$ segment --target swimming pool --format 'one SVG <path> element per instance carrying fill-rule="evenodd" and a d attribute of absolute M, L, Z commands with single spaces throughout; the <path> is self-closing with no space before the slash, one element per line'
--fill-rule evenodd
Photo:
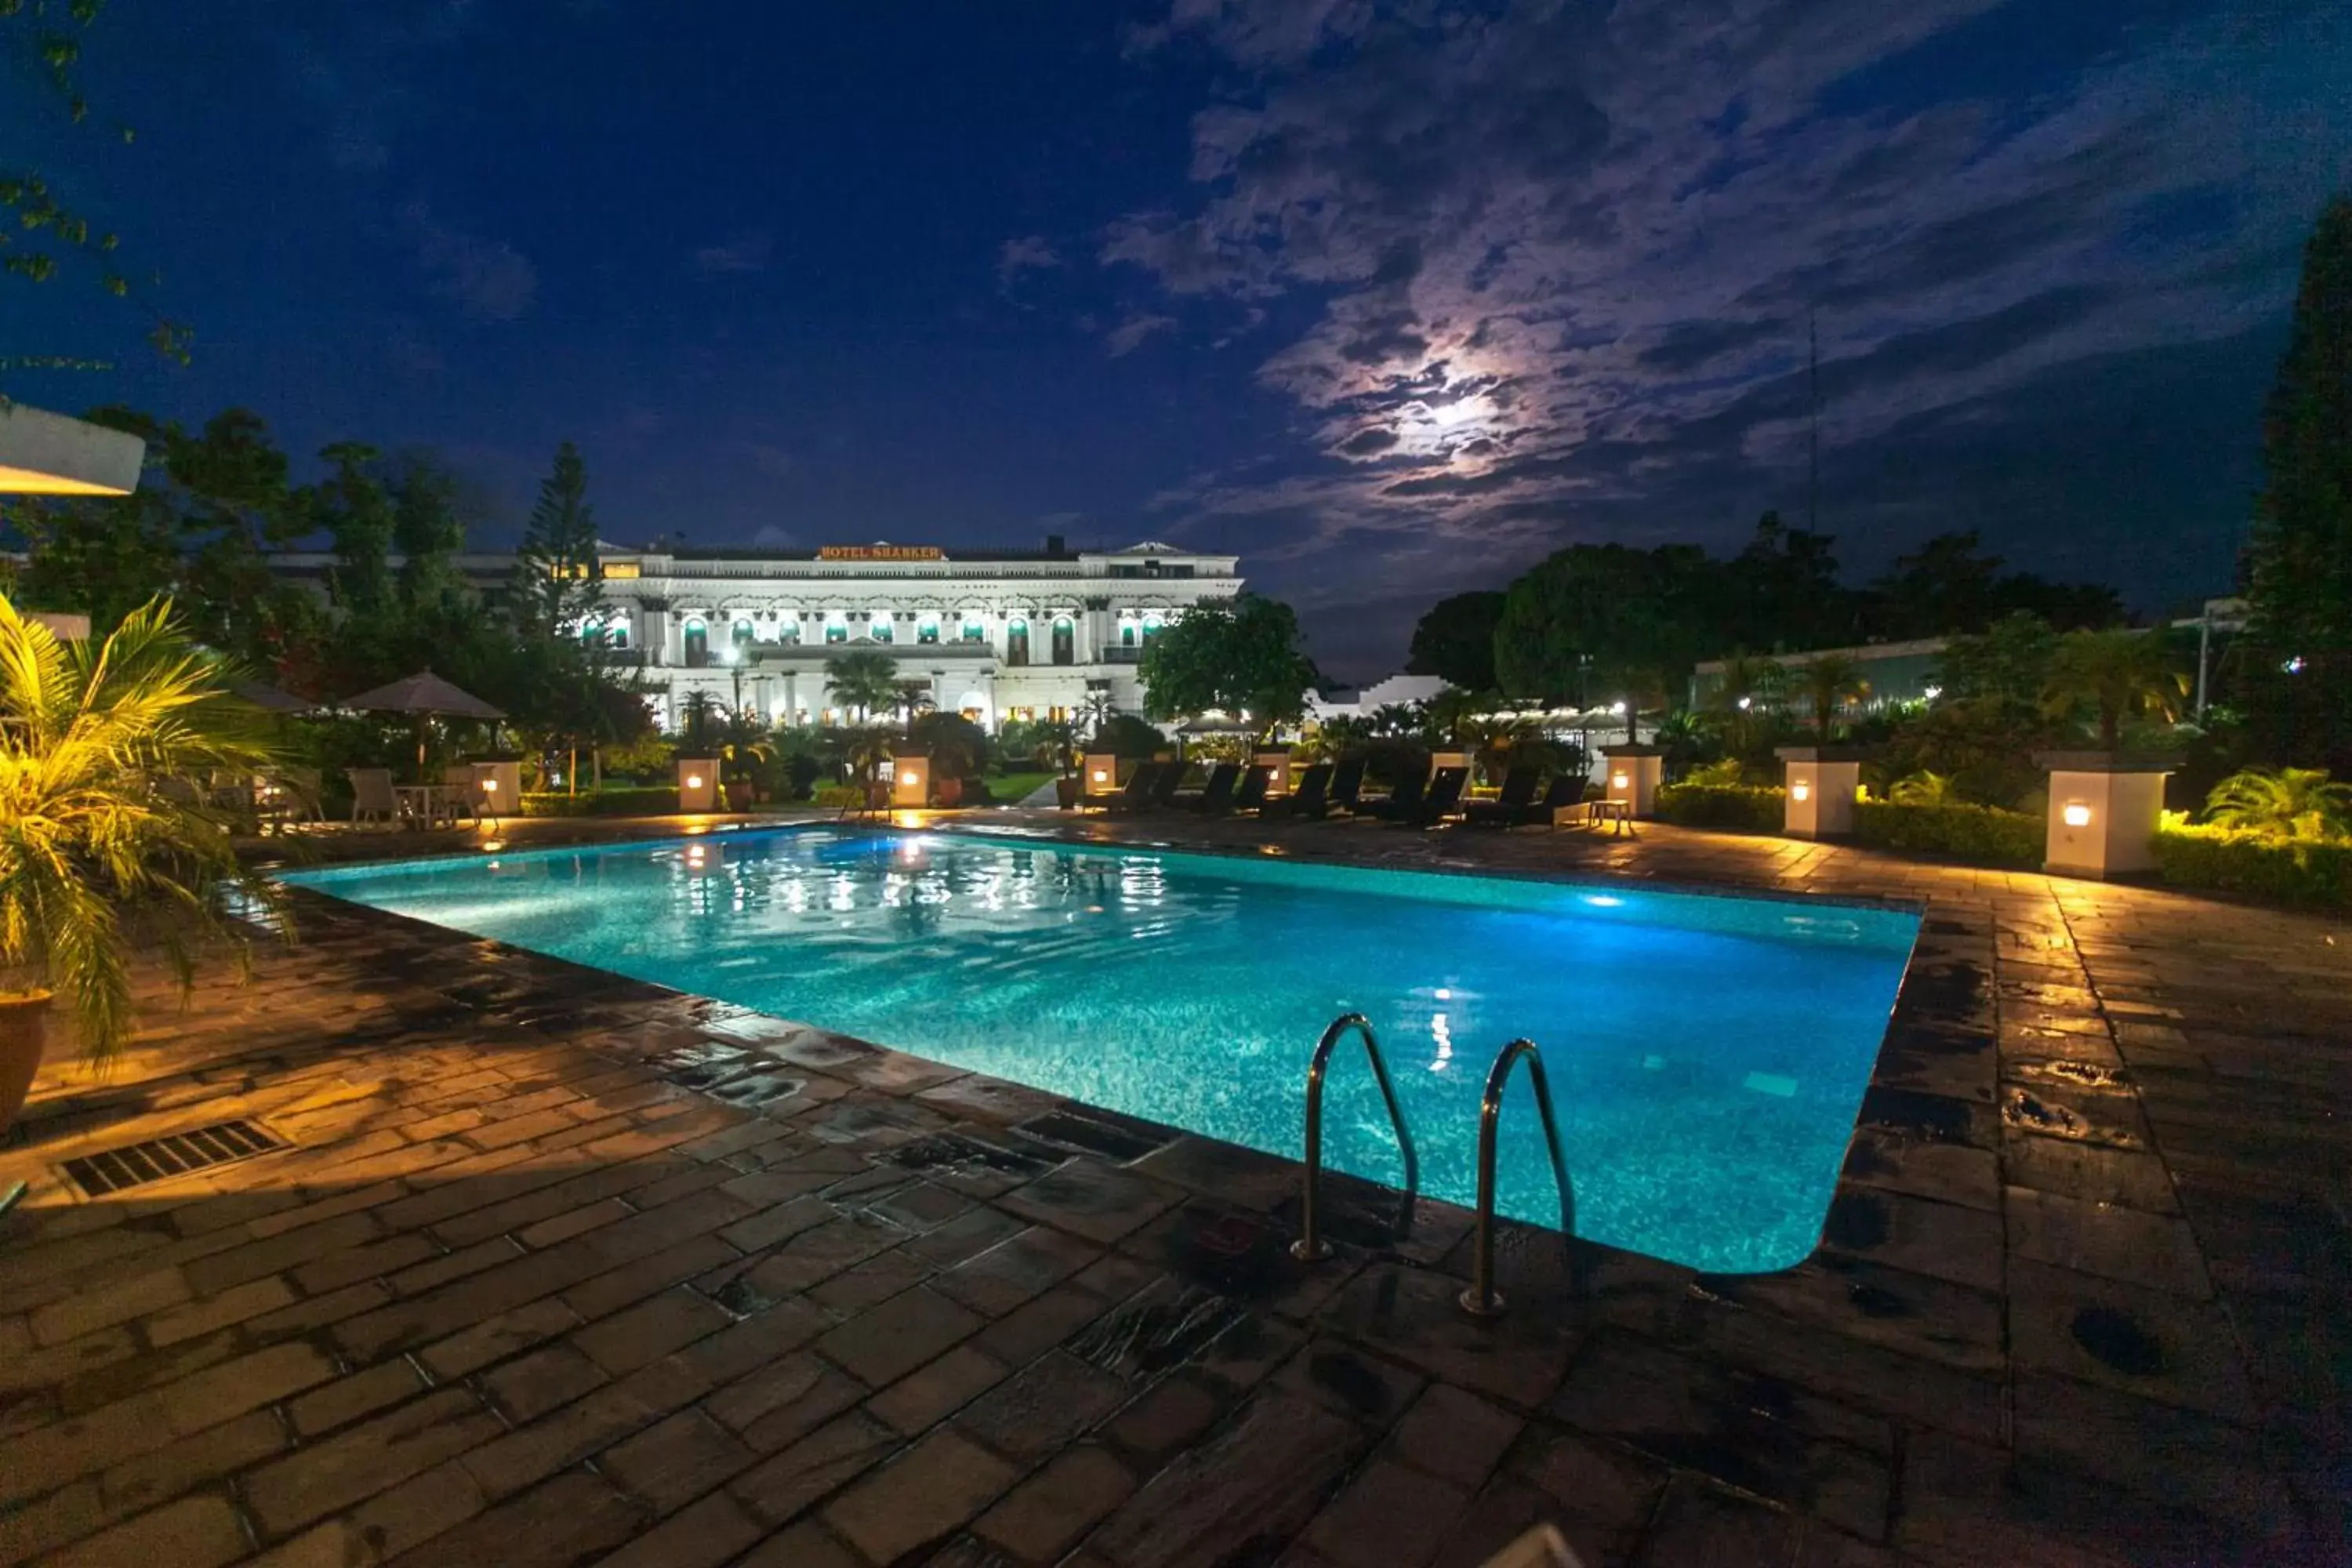
<path fill-rule="evenodd" d="M 1761 1271 L 1794 1265 L 1813 1249 L 1917 927 L 1898 910 L 1486 877 L 1359 868 L 987 836 L 816 827 L 287 873 L 289 884 L 787 1017 L 1276 1154 L 1299 1157 L 1307 1058 L 1335 1015 L 1360 1010 L 1377 1028 L 1419 1150 L 1423 1193 L 1465 1205 L 1474 1202 L 1478 1099 L 1487 1066 L 1507 1039 L 1526 1034 L 1541 1045 L 1564 1134 L 1580 1236 L 1712 1271 Z M 1350 1042 L 1336 1056 L 1326 1090 L 1326 1159 L 1333 1168 L 1397 1184 L 1402 1165 L 1362 1051 Z M 1556 1226 L 1559 1215 L 1526 1073 L 1515 1074 L 1503 1116 L 1497 1206 L 1511 1216 Z"/>

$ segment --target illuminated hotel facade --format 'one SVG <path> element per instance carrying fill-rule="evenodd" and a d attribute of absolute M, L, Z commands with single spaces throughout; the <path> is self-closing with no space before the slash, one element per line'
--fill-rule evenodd
<path fill-rule="evenodd" d="M 603 643 L 615 661 L 637 670 L 665 727 L 673 728 L 694 692 L 730 710 L 737 700 L 788 726 L 837 722 L 846 718 L 824 673 L 826 660 L 855 649 L 888 654 L 904 681 L 922 683 L 940 710 L 961 712 L 992 730 L 1007 720 L 1074 716 L 1102 698 L 1118 711 L 1140 712 L 1139 658 L 1152 638 L 1198 603 L 1228 601 L 1242 588 L 1235 556 L 1201 554 L 1150 542 L 1110 551 L 1069 550 L 1056 536 L 1032 552 L 881 544 L 829 546 L 811 553 L 724 546 L 600 547 L 602 604 L 580 634 Z M 494 593 L 512 580 L 512 555 L 467 555 L 457 563 L 469 580 Z M 279 555 L 278 570 L 322 582 L 330 555 Z"/>

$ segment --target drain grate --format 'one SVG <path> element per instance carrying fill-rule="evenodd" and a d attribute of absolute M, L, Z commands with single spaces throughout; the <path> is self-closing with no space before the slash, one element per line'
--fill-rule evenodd
<path fill-rule="evenodd" d="M 285 1147 L 287 1142 L 253 1121 L 238 1120 L 176 1133 L 121 1148 L 64 1162 L 64 1171 L 88 1196 L 100 1196 L 191 1172 L 213 1167 Z"/>

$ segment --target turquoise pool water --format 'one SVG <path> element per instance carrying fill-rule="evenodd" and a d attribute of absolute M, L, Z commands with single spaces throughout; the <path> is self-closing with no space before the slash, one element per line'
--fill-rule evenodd
<path fill-rule="evenodd" d="M 1870 908 L 1063 845 L 1003 837 L 813 828 L 292 873 L 289 884 L 761 1010 L 1294 1159 L 1300 1153 L 1306 1059 L 1335 1015 L 1360 1010 L 1375 1024 L 1418 1143 L 1424 1192 L 1465 1205 L 1474 1201 L 1478 1100 L 1486 1069 L 1502 1043 L 1526 1034 L 1542 1047 L 1567 1146 L 1580 1236 L 1714 1271 L 1760 1271 L 1794 1265 L 1813 1249 L 1917 926 L 1912 914 Z M 1360 1047 L 1337 1055 L 1327 1089 L 1327 1158 L 1334 1167 L 1394 1184 L 1402 1169 Z M 1535 1224 L 1559 1223 L 1538 1121 L 1523 1069 L 1504 1110 L 1498 1206 Z"/>

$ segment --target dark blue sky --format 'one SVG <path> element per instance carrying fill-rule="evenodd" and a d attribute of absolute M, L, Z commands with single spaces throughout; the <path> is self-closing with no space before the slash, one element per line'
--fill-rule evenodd
<path fill-rule="evenodd" d="M 198 332 L 189 370 L 144 358 L 138 311 L 68 285 L 0 288 L 0 354 L 109 354 L 114 372 L 9 375 L 11 395 L 67 408 L 121 400 L 193 422 L 230 403 L 258 409 L 298 453 L 342 437 L 436 448 L 472 482 L 495 534 L 510 534 L 557 440 L 583 445 L 607 538 L 1026 543 L 1049 531 L 1114 545 L 1150 536 L 1240 552 L 1257 583 L 1300 604 L 1326 667 L 1360 677 L 1395 664 L 1418 609 L 1579 539 L 1736 543 L 1765 506 L 1805 511 L 1806 320 L 1818 317 L 1825 406 L 1821 521 L 1863 572 L 1935 531 L 1973 526 L 2021 565 L 2116 581 L 2145 605 L 2227 585 L 2301 238 L 2325 194 L 2352 178 L 2352 6 L 2286 0 L 1802 0 L 1377 4 L 1358 0 L 805 6 L 451 0 L 321 6 L 113 2 L 87 46 L 96 117 L 137 124 L 131 146 L 61 129 L 26 80 L 0 83 L 0 163 L 35 163 L 116 226 L 161 303 Z"/>

